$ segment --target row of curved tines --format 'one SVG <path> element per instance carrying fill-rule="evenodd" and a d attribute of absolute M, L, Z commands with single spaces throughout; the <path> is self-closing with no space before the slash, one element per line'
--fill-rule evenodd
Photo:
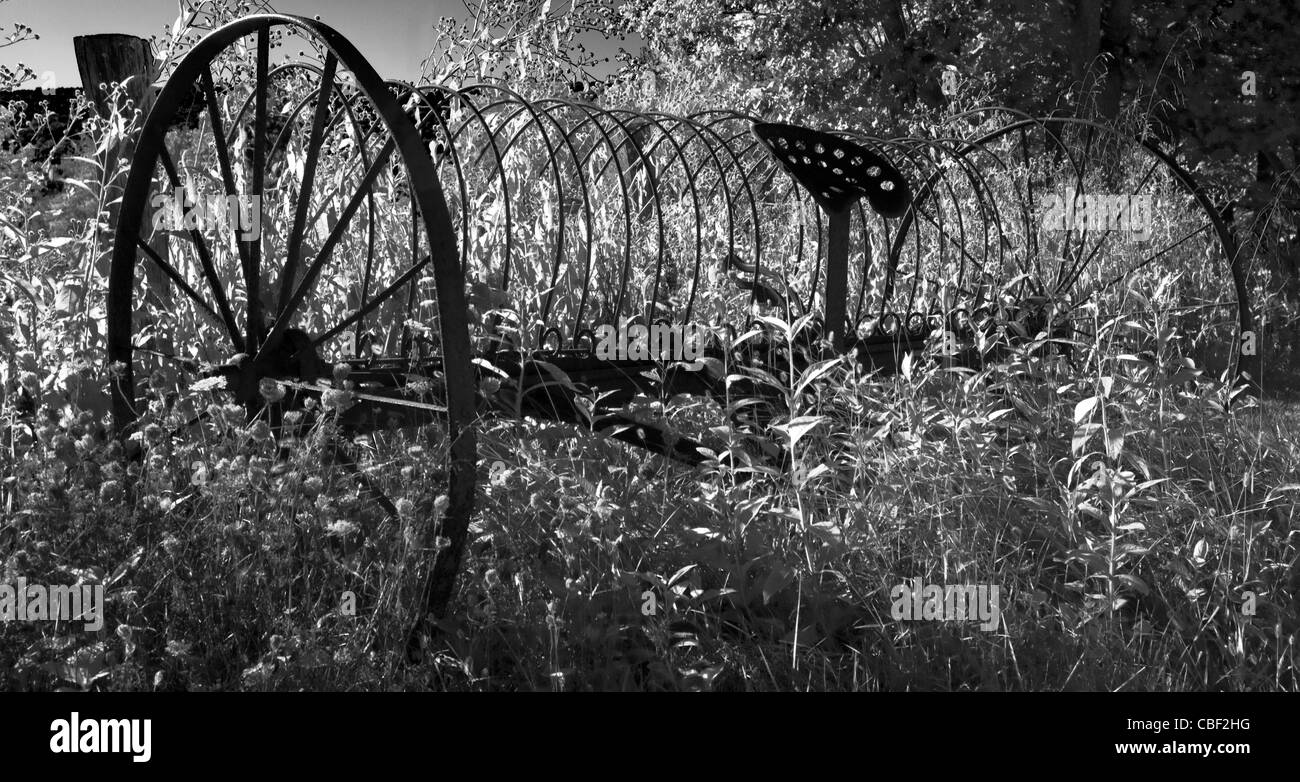
<path fill-rule="evenodd" d="M 918 343 L 932 337 L 938 331 L 950 330 L 958 336 L 969 336 L 977 329 L 984 328 L 998 314 L 992 306 L 980 305 L 973 312 L 965 308 L 956 308 L 946 312 L 935 309 L 927 311 L 895 312 L 887 311 L 863 324 L 857 335 L 859 341 L 867 343 L 880 342 L 895 342 Z M 593 328 L 582 328 L 567 338 L 559 328 L 553 327 L 541 332 L 538 341 L 539 347 L 534 353 L 543 356 L 566 355 L 587 358 L 596 357 L 597 336 Z M 747 334 L 755 333 L 771 335 L 777 333 L 772 325 L 759 320 L 752 320 L 741 330 L 733 323 L 726 323 L 711 329 L 713 344 L 721 345 L 736 344 Z M 672 326 L 667 320 L 659 320 L 657 325 Z M 815 321 L 811 328 L 817 329 L 820 323 Z"/>
<path fill-rule="evenodd" d="M 611 169 L 618 178 L 625 213 L 651 214 L 658 223 L 659 245 L 648 317 L 666 287 L 663 243 L 665 211 L 661 198 L 675 187 L 680 197 L 692 197 L 698 223 L 714 220 L 725 223 L 728 256 L 736 255 L 742 246 L 760 272 L 765 248 L 774 238 L 764 236 L 758 210 L 771 197 L 780 169 L 747 130 L 754 118 L 734 112 L 708 112 L 687 117 L 609 109 L 563 100 L 529 101 L 502 86 L 481 85 L 458 91 L 442 87 L 413 88 L 407 107 L 414 107 L 415 122 L 443 164 L 450 167 L 460 204 L 470 203 L 474 195 L 466 190 L 466 170 L 492 154 L 495 166 L 531 127 L 540 134 L 549 153 L 537 175 L 555 180 L 558 219 L 564 220 L 567 201 L 579 190 L 581 208 L 591 210 L 589 186 Z M 509 288 L 515 240 L 511 224 L 512 193 L 505 185 L 504 172 L 497 171 L 505 193 L 505 247 L 493 283 Z M 700 228 L 696 225 L 694 249 L 684 262 L 691 271 L 692 284 L 683 319 L 690 319 L 704 257 Z M 652 191 L 643 203 L 633 203 L 628 180 L 640 174 L 649 177 Z M 811 203 L 792 180 L 776 186 L 781 202 Z M 456 142 L 471 127 L 487 132 L 478 148 L 461 149 Z M 552 282 L 558 277 L 567 237 L 559 230 L 553 249 Z M 602 145 L 612 154 L 594 175 L 582 164 Z M 622 312 L 629 282 L 626 256 L 624 272 L 619 279 L 615 310 Z M 566 185 L 558 161 L 567 156 L 579 179 Z M 703 213 L 701 208 L 720 191 L 726 207 L 718 213 Z M 586 268 L 578 319 L 586 308 L 592 269 Z M 696 142 L 704 146 L 693 171 L 686 159 L 687 150 Z M 540 313 L 544 321 L 549 316 L 556 293 L 553 284 Z M 696 186 L 707 168 L 714 176 L 707 192 L 700 193 Z M 463 253 L 469 244 L 470 219 L 461 219 Z M 453 106 L 462 109 L 459 125 L 452 118 Z M 801 240 L 797 251 L 802 264 L 805 243 Z M 861 224 L 870 219 L 859 204 Z M 658 131 L 651 137 L 642 137 L 643 131 Z M 515 118 L 527 119 L 523 124 L 512 124 Z M 751 306 L 759 296 L 757 289 L 751 298 Z"/>

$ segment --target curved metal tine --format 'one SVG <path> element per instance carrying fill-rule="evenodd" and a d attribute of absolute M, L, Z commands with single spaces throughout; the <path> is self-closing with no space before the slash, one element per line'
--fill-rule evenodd
<path fill-rule="evenodd" d="M 940 198 L 936 193 L 936 188 L 932 187 L 927 190 L 926 198 L 914 201 L 908 210 L 924 218 L 937 228 L 941 236 L 945 234 L 943 226 L 943 211 Z M 921 233 L 920 229 L 914 229 L 915 256 L 913 262 L 912 284 L 908 296 L 908 303 L 902 311 L 909 312 L 914 310 L 917 297 L 917 288 L 924 277 L 926 255 L 923 251 Z M 941 168 L 934 167 L 934 181 L 940 183 L 952 193 L 952 187 Z M 942 269 L 946 256 L 946 250 L 944 242 L 940 240 L 938 247 L 940 257 L 938 261 Z M 911 161 L 911 150 L 906 150 L 905 155 Z M 914 219 L 911 225 L 920 227 Z M 927 213 L 927 207 L 933 214 Z"/>
<path fill-rule="evenodd" d="M 630 247 L 630 230 L 631 198 L 623 168 L 617 164 L 618 147 L 610 136 L 609 131 L 597 120 L 597 116 L 605 116 L 626 131 L 622 121 L 608 111 L 596 108 L 596 113 L 592 112 L 593 106 L 554 98 L 551 102 L 582 111 L 588 119 L 569 129 L 568 136 L 576 135 L 588 124 L 595 128 L 609 152 L 609 156 L 601 167 L 591 177 L 593 187 L 598 186 L 606 170 L 612 166 L 618 178 L 625 225 L 625 247 Z M 574 336 L 579 332 L 592 288 L 593 257 L 592 248 L 594 224 L 589 197 L 584 186 L 584 211 L 587 217 L 583 278 L 579 305 L 574 315 Z M 595 140 L 577 163 L 580 172 L 586 169 L 597 149 L 603 146 Z"/>
<path fill-rule="evenodd" d="M 772 163 L 772 159 L 761 147 L 761 143 L 746 130 L 725 139 L 724 143 L 732 159 L 733 163 L 726 166 L 720 176 L 725 177 L 734 166 L 735 173 L 748 204 L 752 228 L 753 250 L 753 273 L 756 279 L 762 275 L 763 237 L 760 227 L 761 223 L 757 203 L 752 184 L 761 169 L 765 171 Z M 738 154 L 731 149 L 731 142 L 747 137 L 752 142 Z M 753 308 L 757 302 L 758 288 L 751 291 L 749 308 Z M 746 170 L 744 159 L 747 154 L 752 162 Z"/>
<path fill-rule="evenodd" d="M 320 90 L 317 99 L 303 172 L 303 180 L 295 211 L 294 219 L 287 244 L 286 255 L 277 305 L 277 316 L 287 308 L 290 297 L 290 288 L 296 275 L 307 223 L 307 219 L 320 151 L 324 141 L 324 128 L 332 95 L 334 77 L 337 66 L 337 59 L 331 51 L 327 55 L 324 65 Z"/>
<path fill-rule="evenodd" d="M 356 191 L 340 214 L 337 222 L 285 307 L 280 310 L 266 340 L 259 349 L 259 356 L 268 344 L 275 344 L 288 326 L 291 319 L 315 283 L 316 278 L 332 254 L 334 247 L 341 239 L 361 203 L 370 193 L 371 188 L 381 174 L 396 148 L 396 138 L 390 135 L 388 139 L 357 186 Z"/>
<path fill-rule="evenodd" d="M 1103 232 L 1102 237 L 1084 260 L 1075 267 L 1072 267 L 1055 290 L 1059 292 L 1068 290 L 1106 244 L 1113 232 Z M 1135 189 L 1135 194 L 1140 192 L 1150 177 L 1157 169 L 1161 162 L 1157 157 Z"/>
<path fill-rule="evenodd" d="M 620 128 L 623 132 L 623 139 L 618 145 L 619 150 L 625 146 L 634 152 L 637 160 L 630 164 L 632 181 L 643 170 L 647 179 L 647 187 L 651 195 L 656 217 L 657 237 L 656 255 L 661 259 L 664 249 L 664 216 L 660 190 L 654 164 L 650 157 L 652 153 L 635 138 L 636 128 L 628 128 L 626 124 L 620 123 Z M 629 245 L 625 253 L 623 270 L 620 275 L 620 282 L 614 308 L 617 317 L 623 313 L 631 274 L 631 254 Z M 636 118 L 643 116 L 625 110 L 616 112 L 611 111 L 611 116 L 617 113 Z M 650 123 L 658 127 L 661 133 L 665 132 L 658 122 L 651 118 Z M 631 221 L 631 214 L 626 214 L 626 219 Z"/>
<path fill-rule="evenodd" d="M 652 113 L 645 116 L 687 124 L 701 140 L 718 166 L 718 179 L 706 193 L 705 197 L 711 197 L 722 186 L 724 202 L 727 206 L 727 258 L 736 254 L 736 221 L 732 213 L 736 206 L 736 199 L 727 183 L 727 173 L 734 165 L 739 172 L 744 166 L 739 158 L 745 155 L 743 150 L 739 156 L 727 141 L 711 125 L 702 125 L 692 117 L 685 118 L 659 113 Z M 762 239 L 758 232 L 758 209 L 748 179 L 741 174 L 746 193 L 750 196 L 750 213 L 753 218 L 755 254 L 762 255 Z M 692 289 L 688 298 L 684 317 L 688 320 L 694 311 L 694 300 L 698 289 L 699 273 L 702 257 L 698 255 L 692 277 Z M 750 142 L 750 148 L 757 147 L 759 141 L 746 132 L 737 134 L 733 138 L 744 138 Z M 731 160 L 726 166 L 718 158 L 718 147 L 724 148 Z M 705 135 L 712 136 L 719 147 L 702 140 Z M 755 269 L 762 268 L 755 256 Z M 775 176 L 776 167 L 773 163 L 770 167 Z M 763 162 L 755 162 L 756 169 Z M 761 161 L 771 162 L 761 157 Z"/>
<path fill-rule="evenodd" d="M 683 147 L 660 120 L 658 115 L 647 113 L 642 115 L 660 131 L 660 138 L 655 140 L 647 151 L 647 157 L 653 156 L 658 146 L 665 138 L 678 153 L 663 164 L 661 173 L 666 174 L 671 170 L 674 158 L 681 158 L 688 185 L 691 191 L 696 220 L 697 231 L 699 222 L 699 211 L 698 198 L 688 163 L 685 159 Z M 647 303 L 647 320 L 654 321 L 654 307 L 658 300 L 659 283 L 661 278 L 665 251 L 664 230 L 664 221 L 661 214 L 659 220 L 659 242 L 652 295 Z M 651 178 L 652 186 L 658 193 L 659 187 L 654 165 L 647 165 L 646 169 L 647 175 Z"/>
<path fill-rule="evenodd" d="M 407 100 L 418 100 L 427 110 L 427 114 L 420 121 L 416 129 L 422 132 L 427 129 L 430 117 L 435 121 L 447 142 L 445 156 L 451 161 L 457 180 L 457 191 L 460 197 L 460 230 L 462 237 L 462 244 L 458 260 L 464 273 L 470 241 L 470 221 L 466 219 L 464 213 L 469 202 L 469 195 L 465 171 L 455 146 L 452 142 L 453 134 L 441 109 L 437 106 L 420 90 L 409 85 L 401 84 L 407 91 Z M 477 114 L 477 111 L 466 97 L 455 91 L 444 91 L 445 101 L 449 112 L 451 99 L 461 101 Z M 412 263 L 418 256 L 418 250 L 412 253 Z M 412 208 L 417 209 L 416 203 L 412 200 Z"/>
<path fill-rule="evenodd" d="M 269 26 L 260 29 L 257 36 L 254 137 L 253 153 L 252 194 L 259 209 L 264 190 L 266 151 L 268 70 L 270 41 Z M 262 243 L 260 235 L 249 245 L 248 252 L 241 254 L 246 288 L 246 343 L 254 351 L 260 348 L 259 342 L 264 325 L 261 320 L 260 277 Z"/>
<path fill-rule="evenodd" d="M 206 278 L 217 302 L 221 315 L 221 319 L 231 338 L 232 344 L 240 354 L 246 351 L 246 345 L 230 306 L 222 283 L 217 272 L 205 240 L 197 228 L 191 228 L 188 233 L 198 255 Z M 173 160 L 164 143 L 159 148 L 159 155 L 174 192 L 182 191 L 183 187 Z"/>
<path fill-rule="evenodd" d="M 931 197 L 925 200 L 932 203 L 934 218 L 924 212 L 924 203 L 914 211 L 934 226 L 940 235 L 938 264 L 941 271 L 946 269 L 945 239 L 949 242 L 956 244 L 964 255 L 969 255 L 965 249 L 965 238 L 964 225 L 960 219 L 961 209 L 956 209 L 958 217 L 958 230 L 962 238 L 960 242 L 954 241 L 945 229 L 943 217 L 944 213 L 940 199 L 931 189 Z M 915 310 L 916 290 L 924 275 L 921 266 L 919 230 L 917 233 L 918 256 L 917 261 L 917 272 L 914 276 L 912 289 L 909 299 L 908 312 Z M 959 203 L 954 188 L 941 167 L 935 165 L 935 171 L 954 204 Z M 961 266 L 964 270 L 965 257 L 962 257 Z"/>
<path fill-rule="evenodd" d="M 691 278 L 692 282 L 685 309 L 683 320 L 689 322 L 692 316 L 695 296 L 697 292 L 701 267 L 703 258 L 702 217 L 700 210 L 698 189 L 696 181 L 707 164 L 703 159 L 695 175 L 690 175 L 689 182 L 691 187 L 695 214 L 696 252 L 696 259 Z M 722 162 L 715 147 L 706 140 L 704 128 L 694 121 L 684 118 L 667 115 L 655 115 L 668 117 L 689 129 L 694 137 L 708 152 L 719 174 L 727 216 L 729 243 L 734 244 L 734 230 L 732 212 L 732 197 L 722 172 Z M 683 153 L 683 167 L 688 167 Z M 773 165 L 773 175 L 777 168 Z"/>
<path fill-rule="evenodd" d="M 464 168 L 477 165 L 480 158 L 489 151 L 493 152 L 496 173 L 502 195 L 503 217 L 506 228 L 504 235 L 505 250 L 502 263 L 501 290 L 508 290 L 510 263 L 513 253 L 512 206 L 507 196 L 509 188 L 502 153 L 498 146 L 496 133 L 485 117 L 485 109 L 480 109 L 470 98 L 475 89 L 473 85 L 457 90 L 437 85 L 414 88 L 414 92 L 430 106 L 447 136 L 447 152 L 454 162 L 461 181 L 462 211 L 468 209 L 469 197 L 465 187 Z M 438 110 L 424 94 L 424 90 L 438 90 L 449 100 L 460 100 L 482 129 L 486 143 L 478 158 L 463 166 L 456 144 L 458 138 L 471 124 L 468 118 L 453 130 L 446 124 Z M 468 268 L 470 247 L 470 221 L 463 213 L 461 219 L 464 241 L 460 249 L 462 269 Z M 488 328 L 490 340 L 494 350 L 498 350 L 503 342 L 496 332 L 501 320 L 500 316 L 494 314 Z M 487 267 L 488 281 L 489 285 L 491 269 Z"/>
<path fill-rule="evenodd" d="M 966 221 L 963 215 L 966 211 L 962 206 L 962 201 L 953 190 L 952 184 L 948 184 L 949 194 L 953 196 L 953 202 L 957 215 L 958 247 L 961 251 L 961 261 L 958 266 L 958 289 L 966 282 L 966 261 L 971 261 L 978 270 L 988 263 L 988 223 L 997 221 L 998 230 L 1001 230 L 1001 219 L 990 214 L 983 195 L 987 188 L 987 182 L 971 162 L 947 142 L 935 142 L 935 146 L 952 157 L 961 168 L 971 189 L 971 195 L 980 209 L 980 220 L 983 224 L 984 260 L 978 262 L 966 247 Z M 945 238 L 952 242 L 952 236 L 945 233 Z"/>
<path fill-rule="evenodd" d="M 996 245 L 998 251 L 997 268 L 1001 270 L 1006 268 L 1006 252 L 1011 247 L 1004 225 L 1001 206 L 992 196 L 994 192 L 982 170 L 969 159 L 968 153 L 984 154 L 991 158 L 1006 175 L 1014 178 L 1014 171 L 999 155 L 988 148 L 988 144 L 1000 137 L 996 131 L 975 142 L 964 139 L 952 139 L 951 143 L 964 146 L 963 150 L 953 149 L 972 185 L 984 224 L 985 261 L 979 266 L 982 275 L 987 276 L 988 258 L 988 224 L 995 226 L 998 239 Z M 982 284 L 977 287 L 977 301 L 972 305 L 977 307 L 983 302 L 986 286 Z M 1025 219 L 1026 230 L 1032 230 L 1025 205 L 1021 203 L 1022 215 Z M 1024 263 L 1018 263 L 1020 270 L 1026 274 L 1030 271 Z M 990 282 L 994 289 L 999 283 Z M 989 289 L 988 294 L 994 294 L 994 290 Z"/>
<path fill-rule="evenodd" d="M 1033 187 L 1033 175 L 1027 143 L 1027 126 L 1022 125 L 1019 130 L 1023 165 L 1026 173 L 1025 180 L 1029 214 L 1036 214 L 1035 209 Z M 1031 252 L 1040 279 L 1045 279 L 1041 263 L 1041 255 L 1039 249 L 1037 226 L 1033 226 L 1027 238 L 1030 244 Z"/>
<path fill-rule="evenodd" d="M 710 190 L 704 194 L 706 198 L 711 197 L 720 186 L 728 203 L 733 200 L 725 176 L 726 170 L 718 156 L 717 148 L 706 140 L 705 133 L 711 134 L 721 142 L 721 137 L 711 128 L 701 125 L 692 119 L 659 112 L 648 112 L 643 115 L 654 121 L 663 131 L 663 136 L 652 145 L 649 151 L 652 153 L 665 137 L 673 147 L 676 154 L 668 162 L 669 168 L 675 160 L 681 160 L 695 207 L 697 227 L 700 219 L 699 208 L 700 197 L 698 183 L 699 176 L 707 164 L 702 160 L 699 168 L 692 172 L 686 153 L 688 142 L 684 145 L 675 134 L 678 129 L 684 127 L 688 130 L 693 138 L 697 139 L 708 153 L 718 170 L 719 177 Z M 769 160 L 763 159 L 770 167 L 769 181 L 774 177 L 779 168 Z M 731 154 L 733 163 L 739 165 L 737 158 L 726 144 L 721 144 Z M 671 122 L 674 126 L 671 132 L 663 126 L 663 122 Z M 762 163 L 755 163 L 757 168 Z M 752 146 L 757 146 L 756 140 Z"/>
<path fill-rule="evenodd" d="M 1008 179 L 1015 206 L 1020 213 L 1023 230 L 1023 244 L 1021 257 L 1017 258 L 1013 250 L 1013 260 L 1021 271 L 1018 296 L 1022 296 L 1029 279 L 1044 279 L 1046 275 L 1041 264 L 1041 254 L 1031 251 L 1031 247 L 1036 243 L 1037 225 L 1029 205 L 1031 198 L 1028 194 L 1032 189 L 1031 181 L 1036 172 L 1031 165 L 1023 168 L 1024 194 L 1014 159 L 1014 148 L 996 151 L 988 147 L 1005 141 L 1010 147 L 1015 146 L 1007 134 L 1001 134 L 979 145 L 991 156 L 999 161 Z M 1025 148 L 1020 156 L 1024 159 L 1030 159 L 1030 152 Z M 1048 157 L 1048 151 L 1046 147 L 1041 151 L 1044 157 Z M 1054 135 L 1048 133 L 1049 138 L 1056 139 Z"/>
<path fill-rule="evenodd" d="M 966 248 L 967 242 L 966 238 L 964 212 L 961 199 L 957 198 L 949 184 L 949 189 L 953 196 L 960 239 L 958 245 L 961 251 L 961 258 L 958 271 L 957 289 L 962 291 L 967 279 L 966 261 L 970 260 L 976 269 L 982 269 L 988 261 L 988 223 L 993 221 L 994 217 L 989 214 L 988 206 L 983 195 L 986 185 L 983 178 L 964 156 L 958 154 L 955 149 L 943 143 L 935 144 L 945 152 L 953 156 L 966 175 L 967 182 L 971 189 L 971 194 L 979 208 L 981 221 L 985 225 L 982 234 L 984 259 L 978 262 Z M 997 227 L 1001 230 L 1000 221 Z M 952 239 L 945 234 L 945 238 Z"/>
<path fill-rule="evenodd" d="M 233 147 L 240 130 L 240 124 L 248 111 L 253 105 L 256 98 L 256 91 L 252 90 L 243 100 L 238 111 L 231 116 L 231 127 L 225 139 L 227 147 Z M 313 65 L 300 62 L 291 62 L 282 64 L 269 69 L 267 75 L 269 80 L 286 72 L 296 70 L 303 70 L 318 74 L 319 70 Z"/>
<path fill-rule="evenodd" d="M 1104 284 L 1099 286 L 1095 286 L 1093 290 L 1103 290 L 1110 287 L 1139 270 L 1150 264 L 1165 254 L 1180 246 L 1197 235 L 1213 227 L 1213 222 L 1207 220 L 1198 227 L 1185 235 L 1179 240 L 1155 253 L 1148 255 L 1145 259 Z"/>
<path fill-rule="evenodd" d="M 570 158 L 575 167 L 581 195 L 580 203 L 582 207 L 587 229 L 588 247 L 590 246 L 592 217 L 590 209 L 591 200 L 586 180 L 582 173 L 571 135 L 551 113 L 543 101 L 536 103 L 535 108 L 553 124 L 564 147 L 568 149 Z M 557 186 L 557 211 L 559 215 L 556 228 L 556 250 L 551 273 L 551 279 L 543 305 L 541 316 L 543 324 L 549 320 L 563 262 L 563 249 L 566 236 L 565 226 L 566 208 L 563 188 Z M 558 160 L 559 155 L 551 152 Z M 558 177 L 558 164 L 556 170 Z"/>
<path fill-rule="evenodd" d="M 597 150 L 603 147 L 608 153 L 604 164 L 591 175 L 591 186 L 597 193 L 601 192 L 600 184 L 606 170 L 612 168 L 616 175 L 619 188 L 619 199 L 616 203 L 621 204 L 624 218 L 625 242 L 630 242 L 631 224 L 631 196 L 623 167 L 617 164 L 618 148 L 611 137 L 608 129 L 598 120 L 597 116 L 612 120 L 617 127 L 623 128 L 622 121 L 599 108 L 594 114 L 591 106 L 570 101 L 557 101 L 562 105 L 582 112 L 587 118 L 569 130 L 569 135 L 577 135 L 589 123 L 598 135 L 577 163 L 579 172 L 587 170 Z M 595 217 L 592 213 L 590 202 L 584 202 L 584 210 L 587 217 L 581 290 L 578 306 L 573 315 L 573 333 L 576 337 L 581 328 L 591 293 L 595 285 L 593 278 L 594 271 L 592 246 Z M 584 199 L 590 198 L 584 190 Z"/>
<path fill-rule="evenodd" d="M 748 201 L 754 247 L 754 266 L 756 270 L 761 269 L 762 237 L 756 197 L 751 184 L 757 170 L 763 166 L 776 167 L 770 156 L 762 153 L 750 154 L 761 146 L 761 142 L 749 132 L 748 126 L 725 138 L 713 125 L 739 118 L 746 123 L 759 120 L 730 112 L 703 112 L 687 118 L 698 123 L 697 117 L 716 113 L 723 114 L 722 118 L 709 123 L 701 123 L 702 129 L 716 139 L 720 147 L 726 150 L 730 160 L 719 173 L 720 182 L 725 182 L 733 167 L 742 188 Z M 755 160 L 754 165 L 746 172 L 744 166 L 746 155 Z M 738 139 L 744 142 L 743 148 L 737 151 L 733 145 Z M 729 258 L 734 252 L 734 242 L 729 247 Z M 713 195 L 711 190 L 707 195 Z"/>
<path fill-rule="evenodd" d="M 363 169 L 368 169 L 371 164 L 370 155 L 367 146 L 375 129 L 373 125 L 369 130 L 363 131 L 353 111 L 350 99 L 357 99 L 358 95 L 348 97 L 342 96 L 342 92 L 335 92 L 341 98 L 340 102 L 344 112 L 332 115 L 325 127 L 323 137 L 327 137 L 344 115 L 348 117 L 351 123 L 357 142 L 355 147 L 358 154 L 358 161 Z M 315 225 L 329 206 L 330 202 L 323 198 L 321 203 L 306 221 L 306 225 Z M 348 160 L 345 164 L 344 173 L 350 174 L 354 164 L 352 160 Z"/>
<path fill-rule="evenodd" d="M 506 155 L 528 129 L 536 125 L 546 148 L 546 164 L 550 168 L 557 195 L 557 232 L 560 237 L 564 236 L 565 214 L 562 178 L 558 167 L 556 150 L 546 129 L 533 105 L 513 91 L 499 85 L 490 85 L 495 89 L 510 96 L 512 100 L 492 105 L 509 104 L 516 104 L 520 107 L 503 120 L 500 127 L 507 127 L 513 118 L 527 111 L 531 119 L 513 133 L 501 153 Z M 558 275 L 558 267 L 562 262 L 562 240 L 557 245 L 553 268 L 553 273 Z M 548 288 L 544 311 L 548 312 L 550 302 L 554 292 L 554 284 Z M 503 192 L 503 197 L 508 198 L 508 194 Z M 548 316 L 543 314 L 543 321 Z M 486 149 L 479 154 L 485 154 Z"/>
<path fill-rule="evenodd" d="M 1062 151 L 1071 161 L 1076 172 L 1076 185 L 1074 191 L 1076 195 L 1083 193 L 1084 183 L 1090 158 L 1089 157 L 1095 128 L 1090 125 L 1086 127 L 1087 136 L 1080 161 L 1076 161 L 1064 141 L 1058 141 Z M 1068 259 L 1072 268 L 1083 263 L 1084 248 L 1087 244 L 1089 227 L 1085 224 L 1082 230 L 1078 232 L 1077 243 L 1070 242 L 1070 234 L 1067 232 L 1067 246 L 1062 253 L 1062 257 Z M 1062 274 L 1064 270 L 1058 268 L 1058 276 Z M 1063 128 L 1062 135 L 1069 131 Z"/>
<path fill-rule="evenodd" d="M 862 271 L 859 286 L 858 300 L 855 307 L 852 322 L 853 329 L 851 333 L 856 334 L 858 325 L 862 322 L 861 315 L 866 293 L 870 285 L 874 257 L 868 220 L 861 199 L 855 205 L 859 216 L 860 232 L 862 237 L 863 257 Z"/>

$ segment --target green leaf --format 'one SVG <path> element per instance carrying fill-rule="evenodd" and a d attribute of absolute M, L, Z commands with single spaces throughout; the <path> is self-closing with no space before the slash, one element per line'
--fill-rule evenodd
<path fill-rule="evenodd" d="M 796 573 L 792 568 L 782 565 L 771 570 L 764 582 L 762 590 L 764 604 L 770 603 L 771 598 L 783 590 L 794 580 Z"/>
<path fill-rule="evenodd" d="M 783 425 L 773 427 L 787 436 L 790 447 L 794 448 L 801 439 L 826 419 L 821 416 L 800 416 Z"/>
<path fill-rule="evenodd" d="M 1083 400 L 1076 404 L 1074 412 L 1074 423 L 1078 426 L 1088 419 L 1101 399 L 1101 396 L 1092 396 Z"/>

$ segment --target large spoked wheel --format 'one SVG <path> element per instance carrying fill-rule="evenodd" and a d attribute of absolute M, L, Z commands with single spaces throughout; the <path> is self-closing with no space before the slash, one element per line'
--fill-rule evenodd
<path fill-rule="evenodd" d="M 207 437 L 212 418 L 241 418 L 243 427 L 263 420 L 280 439 L 278 455 L 284 461 L 288 438 L 314 423 L 317 464 L 348 468 L 366 496 L 333 518 L 365 529 L 360 555 L 373 561 L 376 581 L 359 584 L 375 613 L 441 611 L 449 598 L 471 511 L 475 484 L 474 397 L 463 284 L 451 219 L 428 152 L 394 94 L 347 40 L 320 22 L 292 16 L 261 14 L 228 25 L 207 36 L 176 66 L 142 128 L 116 224 L 107 306 L 107 330 L 114 418 L 122 436 L 158 440 L 160 430 L 181 438 Z M 276 64 L 276 52 L 315 53 L 317 64 Z M 311 545 L 312 528 L 306 524 L 297 546 Z M 363 574 L 355 557 L 339 567 Z M 342 545 L 356 555 L 356 541 Z"/>
<path fill-rule="evenodd" d="M 949 255 L 968 260 L 958 288 L 971 293 L 964 307 L 1013 308 L 1026 315 L 1026 305 L 1040 305 L 1030 322 L 1093 356 L 1152 355 L 1167 347 L 1215 374 L 1247 372 L 1257 379 L 1249 350 L 1242 356 L 1243 335 L 1252 330 L 1251 285 L 1229 230 L 1189 174 L 1156 144 L 1137 140 L 1109 126 L 1082 119 L 1005 118 L 1004 108 L 971 112 L 966 119 L 996 126 L 965 141 L 949 142 L 957 155 L 979 173 L 978 178 L 947 177 L 955 198 L 979 204 L 997 230 L 972 242 L 955 240 L 949 227 L 943 240 L 958 245 Z M 894 244 L 893 296 L 910 296 L 943 271 L 912 260 L 904 229 Z M 904 222 L 933 226 L 924 205 Z"/>

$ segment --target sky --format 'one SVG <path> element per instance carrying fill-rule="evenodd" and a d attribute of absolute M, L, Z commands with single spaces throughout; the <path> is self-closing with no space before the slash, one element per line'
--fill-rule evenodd
<path fill-rule="evenodd" d="M 32 28 L 41 37 L 0 49 L 0 63 L 11 66 L 22 61 L 40 74 L 52 74 L 55 83 L 44 86 L 78 86 L 80 82 L 72 45 L 73 36 L 100 33 L 124 33 L 145 37 L 161 33 L 178 17 L 178 0 L 0 0 L 0 36 L 7 36 L 18 21 Z M 308 16 L 320 15 L 322 20 L 350 39 L 383 77 L 412 79 L 418 75 L 420 61 L 428 54 L 434 42 L 433 23 L 439 16 L 458 15 L 464 8 L 459 0 L 272 0 L 278 12 Z"/>

